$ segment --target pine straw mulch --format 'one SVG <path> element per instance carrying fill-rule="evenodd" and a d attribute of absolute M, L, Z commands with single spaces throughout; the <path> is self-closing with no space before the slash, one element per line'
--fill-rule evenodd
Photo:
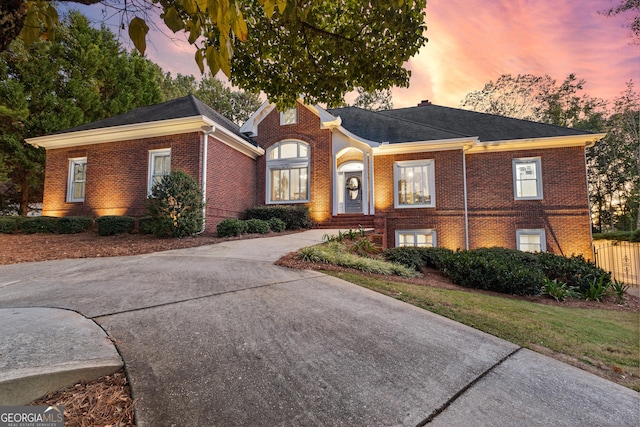
<path fill-rule="evenodd" d="M 112 427 L 124 427 L 135 426 L 134 411 L 134 402 L 131 397 L 131 390 L 123 369 L 115 373 L 88 383 L 82 383 L 50 393 L 35 401 L 30 405 L 43 406 L 63 405 L 64 409 L 64 427 L 87 427 L 91 426 Z"/>

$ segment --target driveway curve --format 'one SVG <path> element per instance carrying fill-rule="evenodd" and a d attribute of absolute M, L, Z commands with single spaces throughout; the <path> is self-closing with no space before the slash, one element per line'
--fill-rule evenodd
<path fill-rule="evenodd" d="M 51 307 L 73 310 L 98 323 L 116 344 L 127 369 L 136 401 L 138 426 L 373 426 L 474 425 L 635 426 L 640 424 L 640 402 L 638 393 L 484 333 L 398 301 L 318 272 L 293 270 L 273 265 L 273 261 L 286 253 L 320 241 L 326 230 L 312 230 L 297 234 L 233 242 L 131 257 L 51 261 L 0 267 L 0 308 Z"/>

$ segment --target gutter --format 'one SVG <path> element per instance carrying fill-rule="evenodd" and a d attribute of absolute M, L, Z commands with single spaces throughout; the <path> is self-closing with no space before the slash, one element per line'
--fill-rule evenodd
<path fill-rule="evenodd" d="M 462 150 L 463 158 L 463 186 L 464 208 L 464 213 L 465 235 L 465 250 L 469 251 L 469 232 L 468 209 L 468 204 L 467 197 L 468 199 L 467 188 L 466 161 L 466 152 L 470 147 Z"/>
<path fill-rule="evenodd" d="M 203 218 L 202 228 L 199 233 L 200 234 L 204 232 L 206 227 L 206 207 L 207 173 L 208 147 L 208 136 L 213 134 L 216 130 L 215 126 L 202 126 L 201 130 L 203 134 L 202 165 L 202 173 L 201 184 L 202 188 Z"/>

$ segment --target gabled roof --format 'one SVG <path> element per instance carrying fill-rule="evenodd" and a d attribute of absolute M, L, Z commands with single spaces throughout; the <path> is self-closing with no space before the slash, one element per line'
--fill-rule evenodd
<path fill-rule="evenodd" d="M 374 112 L 354 107 L 327 110 L 333 115 L 341 117 L 343 127 L 353 133 L 371 140 L 392 143 L 435 140 L 476 136 L 481 141 L 497 141 L 589 135 L 592 133 L 586 131 L 471 111 L 433 105 L 422 106 Z"/>
<path fill-rule="evenodd" d="M 90 123 L 85 124 L 55 133 L 60 134 L 119 126 L 156 122 L 159 121 L 192 117 L 197 116 L 205 116 L 236 135 L 241 136 L 239 132 L 239 126 L 196 98 L 193 94 L 184 97 L 153 105 L 140 107 L 128 112 L 112 117 Z"/>

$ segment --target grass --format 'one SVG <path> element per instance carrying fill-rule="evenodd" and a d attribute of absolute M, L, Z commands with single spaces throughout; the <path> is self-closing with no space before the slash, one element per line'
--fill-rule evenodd
<path fill-rule="evenodd" d="M 560 307 L 466 291 L 436 288 L 397 282 L 365 276 L 357 273 L 325 271 L 323 272 L 395 298 L 475 328 L 529 349 L 535 350 L 548 349 L 556 353 L 561 353 L 585 364 L 593 366 L 603 376 L 640 392 L 639 331 L 640 313 L 608 310 Z"/>

